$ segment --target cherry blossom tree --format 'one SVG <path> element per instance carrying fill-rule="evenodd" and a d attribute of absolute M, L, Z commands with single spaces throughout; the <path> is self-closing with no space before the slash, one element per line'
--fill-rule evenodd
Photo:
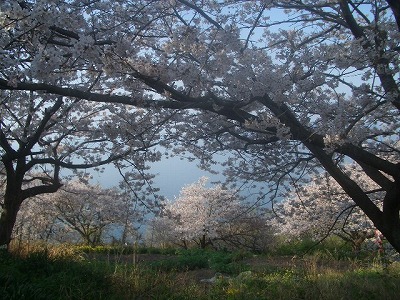
<path fill-rule="evenodd" d="M 56 216 L 56 211 L 54 206 L 49 204 L 43 196 L 37 196 L 27 201 L 22 203 L 12 234 L 13 246 L 21 249 L 22 244 L 26 245 L 33 241 L 42 241 L 45 243 L 49 243 L 53 241 L 72 241 L 73 239 L 69 237 L 70 233 L 59 226 Z"/>
<path fill-rule="evenodd" d="M 306 236 L 314 239 L 321 240 L 332 234 L 337 236 L 350 243 L 356 252 L 360 251 L 363 243 L 366 239 L 374 237 L 375 233 L 375 227 L 369 218 L 356 206 L 354 202 L 333 179 L 329 174 L 325 173 L 311 179 L 310 183 L 299 187 L 291 192 L 289 198 L 276 206 L 274 211 L 279 217 L 270 219 L 277 232 L 288 237 L 297 237 Z M 371 199 L 379 205 L 382 193 L 378 185 L 353 165 L 346 166 L 346 173 L 369 193 Z"/>
<path fill-rule="evenodd" d="M 94 168 L 100 171 L 102 166 L 113 162 L 127 181 L 130 177 L 137 183 L 137 173 L 141 174 L 143 184 L 151 184 L 151 177 L 146 172 L 146 162 L 158 160 L 160 156 L 159 151 L 152 151 L 148 149 L 157 144 L 159 136 L 159 120 L 152 112 L 123 105 L 108 106 L 43 92 L 30 92 L 1 89 L 0 104 L 1 119 L 0 124 L 0 135 L 1 173 L 5 176 L 4 195 L 1 201 L 0 232 L 0 245 L 5 245 L 9 243 L 18 211 L 24 200 L 41 194 L 56 192 L 62 185 L 60 173 L 63 168 L 72 169 L 80 178 L 79 171 Z M 73 58 L 67 64 L 72 71 L 69 75 L 65 69 L 54 72 L 50 70 L 57 60 L 48 53 L 56 50 L 36 45 L 31 51 L 27 48 L 14 51 L 20 30 L 24 30 L 35 22 L 43 22 L 50 21 L 52 10 L 58 4 L 42 1 L 34 4 L 15 1 L 1 1 L 1 77 L 9 79 L 14 78 L 14 74 L 21 79 L 20 75 L 24 72 L 25 80 L 36 81 L 39 73 L 50 78 L 53 83 L 62 85 L 66 82 L 75 82 L 89 92 L 96 83 L 97 75 L 93 81 L 85 81 L 85 74 L 91 73 L 91 67 L 83 65 Z M 22 64 L 13 66 L 9 65 L 16 56 Z M 26 23 L 20 19 L 28 9 L 29 15 Z M 39 59 L 36 51 L 43 53 L 43 57 Z M 31 38 L 20 36 L 25 42 Z"/>
<path fill-rule="evenodd" d="M 60 97 L 56 99 L 48 95 L 34 96 L 24 93 L 4 92 L 1 104 L 2 117 L 1 124 L 1 148 L 2 160 L 7 180 L 4 197 L 2 214 L 0 218 L 0 243 L 8 243 L 19 207 L 25 199 L 38 195 L 57 191 L 61 186 L 60 170 L 66 168 L 77 171 L 93 168 L 101 171 L 101 165 L 113 162 L 122 170 L 127 170 L 144 174 L 146 170 L 145 161 L 155 161 L 158 156 L 157 151 L 146 151 L 153 145 L 157 143 L 157 129 L 154 129 L 156 120 L 146 112 L 134 110 L 121 106 L 113 107 L 112 113 L 108 108 L 101 105 L 72 101 Z M 124 116 L 130 115 L 129 120 Z M 129 173 L 123 176 L 129 177 Z M 83 177 L 76 172 L 77 176 Z M 119 118 L 120 113 L 123 117 Z"/>
<path fill-rule="evenodd" d="M 206 187 L 208 177 L 202 177 L 196 183 L 183 187 L 178 198 L 166 204 L 161 213 L 161 217 L 157 217 L 152 223 L 155 229 L 162 228 L 167 234 L 162 240 L 171 242 L 176 241 L 186 248 L 193 242 L 201 248 L 205 248 L 210 245 L 217 248 L 233 246 L 237 248 L 241 247 L 256 248 L 257 241 L 262 235 L 259 231 L 266 230 L 265 219 L 252 213 L 251 208 L 241 203 L 240 198 L 235 192 L 225 189 L 220 185 L 210 188 Z"/>
<path fill-rule="evenodd" d="M 178 238 L 175 234 L 174 227 L 174 220 L 163 216 L 159 216 L 152 218 L 146 222 L 145 241 L 146 246 L 150 247 L 154 247 L 163 248 L 173 247 L 177 245 L 182 246 L 180 245 L 186 246 Z"/>
<path fill-rule="evenodd" d="M 84 184 L 81 182 L 75 181 L 67 184 L 60 189 L 55 193 L 38 196 L 31 200 L 23 203 L 21 210 L 18 216 L 15 228 L 15 235 L 19 235 L 26 240 L 32 240 L 82 242 L 92 246 L 97 245 L 116 235 L 113 231 L 119 231 L 121 236 L 120 241 L 124 243 L 129 240 L 128 232 L 133 233 L 138 225 L 142 220 L 145 210 L 139 205 L 126 193 L 113 189 L 104 189 L 97 185 L 92 185 Z"/>
<path fill-rule="evenodd" d="M 228 179 L 264 182 L 266 190 L 263 197 L 272 200 L 291 183 L 300 183 L 304 175 L 326 170 L 396 249 L 400 252 L 400 205 L 398 119 L 400 107 L 399 76 L 399 8 L 396 1 L 307 0 L 233 1 L 112 1 L 88 1 L 4 1 L 1 7 L 1 71 L 0 87 L 4 96 L 19 94 L 46 96 L 80 103 L 86 100 L 96 103 L 120 103 L 165 113 L 162 108 L 174 111 L 169 120 L 174 124 L 162 132 L 176 137 L 175 152 L 188 151 L 200 158 L 205 168 L 213 165 L 213 154 L 219 151 L 231 151 L 225 163 Z M 342 166 L 350 162 L 356 163 L 371 180 L 378 184 L 384 195 L 377 206 L 366 190 L 344 172 Z M 1 159 L 9 171 L 12 152 Z"/>

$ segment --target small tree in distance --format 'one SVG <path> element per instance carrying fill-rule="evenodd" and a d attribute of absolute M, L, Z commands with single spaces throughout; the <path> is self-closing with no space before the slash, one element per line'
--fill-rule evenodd
<path fill-rule="evenodd" d="M 166 204 L 162 212 L 162 216 L 152 220 L 153 232 L 156 233 L 162 228 L 165 233 L 163 238 L 179 244 L 185 248 L 189 247 L 193 243 L 203 249 L 209 246 L 217 248 L 232 248 L 245 247 L 254 250 L 258 250 L 261 246 L 261 236 L 266 233 L 265 228 L 265 220 L 259 214 L 255 214 L 253 210 L 248 206 L 241 203 L 240 197 L 233 191 L 225 189 L 220 185 L 210 188 L 206 187 L 208 177 L 201 177 L 197 182 L 183 187 L 178 198 Z"/>
<path fill-rule="evenodd" d="M 123 243 L 127 241 L 127 232 L 131 232 L 135 231 L 135 222 L 141 221 L 141 210 L 135 206 L 130 196 L 115 189 L 105 189 L 97 185 L 89 185 L 74 180 L 55 193 L 51 194 L 43 195 L 25 203 L 22 208 L 17 220 L 15 234 L 24 240 L 31 239 L 38 239 L 47 241 L 72 242 L 82 242 L 88 245 L 94 246 L 103 243 L 105 239 L 114 237 L 120 231 L 121 235 L 120 241 Z"/>

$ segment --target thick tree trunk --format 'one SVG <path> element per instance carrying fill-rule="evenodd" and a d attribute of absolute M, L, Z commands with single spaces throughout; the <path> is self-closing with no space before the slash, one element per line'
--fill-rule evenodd
<path fill-rule="evenodd" d="M 378 228 L 382 233 L 387 240 L 399 254 L 400 252 L 400 227 L 392 227 L 387 230 Z"/>
<path fill-rule="evenodd" d="M 375 227 L 379 230 L 398 253 L 400 253 L 400 218 L 399 214 L 400 208 L 400 177 L 394 178 L 394 182 L 386 183 L 385 185 L 386 195 L 383 201 L 383 212 L 372 202 L 368 196 L 358 185 L 358 184 L 340 170 L 331 159 L 331 157 L 324 152 L 324 150 L 306 141 L 305 144 L 309 150 L 313 153 L 323 166 L 336 181 L 370 219 L 374 223 Z"/>
<path fill-rule="evenodd" d="M 19 192 L 8 191 L 4 196 L 4 203 L 0 217 L 0 246 L 5 246 L 8 248 L 12 238 L 12 232 L 16 221 L 17 215 L 23 199 Z"/>
<path fill-rule="evenodd" d="M 383 208 L 383 215 L 382 219 L 381 224 L 375 224 L 376 226 L 381 232 L 391 245 L 400 253 L 400 213 L 399 215 L 400 207 L 400 188 L 399 179 L 397 179 L 390 190 L 387 191 L 384 201 Z"/>
<path fill-rule="evenodd" d="M 387 1 L 391 8 L 395 17 L 399 32 L 400 30 L 400 2 L 397 0 L 387 0 Z"/>

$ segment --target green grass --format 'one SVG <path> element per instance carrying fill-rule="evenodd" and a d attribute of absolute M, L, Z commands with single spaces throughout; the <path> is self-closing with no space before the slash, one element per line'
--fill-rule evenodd
<path fill-rule="evenodd" d="M 176 251 L 174 255 L 148 264 L 150 267 L 160 271 L 181 271 L 201 269 L 204 268 L 208 268 L 220 273 L 229 274 L 238 274 L 248 269 L 240 262 L 250 253 L 238 252 L 232 252 L 214 251 L 199 249 L 192 249 L 190 250 L 184 250 Z"/>
<path fill-rule="evenodd" d="M 294 240 L 290 242 L 280 242 L 275 249 L 274 254 L 277 255 L 297 255 L 302 256 L 302 255 L 325 252 L 336 259 L 350 258 L 354 258 L 355 255 L 351 248 L 350 244 L 345 242 L 341 239 L 336 237 L 330 237 L 321 242 L 305 238 L 301 240 Z"/>
<path fill-rule="evenodd" d="M 400 294 L 400 263 L 393 263 L 388 266 L 383 265 L 377 260 L 351 261 L 337 260 L 331 256 L 316 253 L 296 261 L 289 265 L 279 264 L 272 266 L 265 264 L 266 260 L 273 262 L 281 260 L 283 256 L 257 256 L 261 264 L 256 268 L 245 263 L 252 253 L 238 252 L 224 252 L 196 250 L 182 250 L 168 251 L 164 259 L 146 264 L 112 263 L 108 261 L 85 259 L 81 249 L 74 248 L 68 251 L 64 249 L 58 252 L 51 250 L 35 252 L 25 256 L 14 256 L 4 252 L 0 253 L 0 299 L 147 299 L 280 299 L 397 299 Z M 189 274 L 203 269 L 210 270 L 211 274 L 218 272 L 225 274 L 214 284 L 205 284 L 193 279 Z M 342 269 L 342 264 L 351 264 L 350 268 Z"/>
<path fill-rule="evenodd" d="M 111 292 L 110 286 L 107 282 L 106 269 L 102 268 L 70 258 L 51 258 L 44 252 L 33 253 L 24 258 L 14 257 L 6 253 L 0 254 L 0 299 L 107 299 Z"/>
<path fill-rule="evenodd" d="M 310 273 L 304 270 L 284 269 L 271 273 L 255 273 L 243 279 L 235 279 L 220 281 L 217 286 L 213 291 L 213 297 L 216 299 L 245 299 L 249 300 L 254 299 L 333 299 L 397 299 L 400 294 L 400 265 L 397 269 L 391 270 L 387 270 L 372 268 L 359 269 L 354 271 L 338 272 L 329 271 L 316 274 Z"/>
<path fill-rule="evenodd" d="M 165 249 L 151 247 L 131 246 L 133 245 L 127 246 L 121 246 L 101 245 L 97 246 L 83 245 L 79 245 L 77 246 L 70 246 L 77 251 L 80 251 L 84 253 L 97 254 L 124 254 L 126 255 L 135 253 L 140 254 L 175 254 L 177 250 L 173 248 L 163 248 Z"/>

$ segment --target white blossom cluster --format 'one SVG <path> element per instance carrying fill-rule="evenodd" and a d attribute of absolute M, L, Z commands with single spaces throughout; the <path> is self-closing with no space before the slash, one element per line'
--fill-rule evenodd
<path fill-rule="evenodd" d="M 21 209 L 14 232 L 14 238 L 18 240 L 31 241 L 43 240 L 49 242 L 81 242 L 91 244 L 99 243 L 103 241 L 109 240 L 116 228 L 121 232 L 125 230 L 132 233 L 143 216 L 143 211 L 135 210 L 132 201 L 129 196 L 115 189 L 105 189 L 97 185 L 89 185 L 82 182 L 73 181 L 64 186 L 58 193 L 44 195 L 35 198 L 28 202 L 24 203 Z"/>
<path fill-rule="evenodd" d="M 251 209 L 240 203 L 238 196 L 232 191 L 224 189 L 219 185 L 209 188 L 205 187 L 209 178 L 203 177 L 196 183 L 183 187 L 179 196 L 173 201 L 167 202 L 160 216 L 152 220 L 153 232 L 159 236 L 161 240 L 169 243 L 174 242 L 186 247 L 193 243 L 197 244 L 202 247 L 209 245 L 216 246 L 222 242 L 225 246 L 231 242 L 235 245 L 235 240 L 239 245 L 247 243 L 244 237 L 248 236 L 249 239 L 257 240 L 262 234 L 254 234 L 259 230 L 263 231 L 264 226 L 258 227 L 261 223 L 257 223 L 259 216 L 255 215 L 251 215 Z M 165 236 L 161 237 L 159 231 L 165 232 Z"/>
<path fill-rule="evenodd" d="M 344 240 L 356 243 L 361 236 L 365 234 L 364 240 L 368 238 L 373 238 L 375 227 L 371 221 L 352 200 L 330 176 L 322 173 L 311 178 L 310 183 L 292 190 L 289 194 L 288 198 L 284 200 L 273 209 L 277 215 L 271 222 L 276 229 L 278 233 L 284 236 L 288 239 L 303 237 L 309 237 L 317 240 L 324 238 L 329 235 L 336 235 L 343 238 Z M 375 183 L 365 175 L 354 165 L 347 165 L 346 170 L 355 181 L 356 179 L 366 191 L 376 191 L 370 195 L 372 201 L 378 206 L 382 207 L 382 192 L 379 192 Z"/>

